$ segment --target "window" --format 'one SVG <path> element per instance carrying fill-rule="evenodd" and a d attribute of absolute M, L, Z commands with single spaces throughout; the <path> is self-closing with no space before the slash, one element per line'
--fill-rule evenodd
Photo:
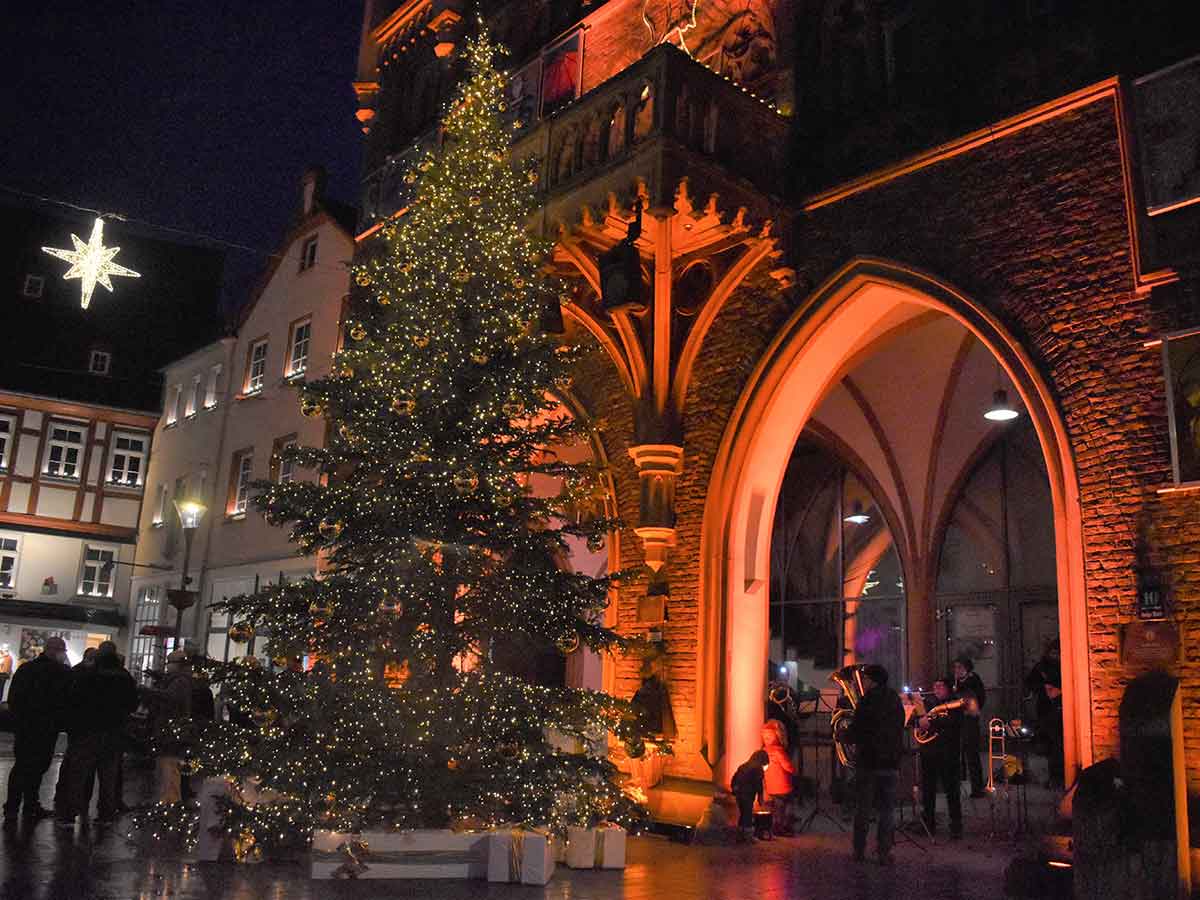
<path fill-rule="evenodd" d="M 306 238 L 302 244 L 299 270 L 304 271 L 313 267 L 316 263 L 318 236 L 314 234 Z"/>
<path fill-rule="evenodd" d="M 22 290 L 22 295 L 27 298 L 37 299 L 43 297 L 45 278 L 42 276 L 30 273 L 25 275 Z"/>
<path fill-rule="evenodd" d="M 234 454 L 233 459 L 229 507 L 229 515 L 245 515 L 248 505 L 253 464 L 253 454 L 251 449 Z"/>
<path fill-rule="evenodd" d="M 15 417 L 7 415 L 0 415 L 0 471 L 8 470 L 10 463 L 10 457 L 16 433 L 16 422 Z"/>
<path fill-rule="evenodd" d="M 200 375 L 194 376 L 189 389 L 185 406 L 185 417 L 190 418 L 194 417 L 198 410 L 199 401 Z"/>
<path fill-rule="evenodd" d="M 268 344 L 266 340 L 260 340 L 253 344 L 250 351 L 245 388 L 245 394 L 257 393 L 263 389 L 266 369 L 266 363 Z"/>
<path fill-rule="evenodd" d="M 304 373 L 307 367 L 307 361 L 309 353 L 311 330 L 311 320 L 305 320 L 293 325 L 291 345 L 290 349 L 287 376 L 292 377 L 298 376 Z"/>
<path fill-rule="evenodd" d="M 166 425 L 169 426 L 174 425 L 178 419 L 178 410 L 181 393 L 181 385 L 171 385 L 167 391 L 164 413 Z"/>
<path fill-rule="evenodd" d="M 114 436 L 114 441 L 111 459 L 109 479 L 110 484 L 132 486 L 141 486 L 144 475 L 146 452 L 146 439 L 141 436 L 116 432 Z"/>
<path fill-rule="evenodd" d="M 292 482 L 295 478 L 296 463 L 292 460 L 281 458 L 282 451 L 297 444 L 296 434 L 278 438 L 273 444 L 270 479 L 280 484 Z"/>
<path fill-rule="evenodd" d="M 116 551 L 111 548 L 85 545 L 83 565 L 79 591 L 80 595 L 98 597 L 111 597 L 113 592 L 113 575 Z"/>
<path fill-rule="evenodd" d="M 90 351 L 88 368 L 89 374 L 106 375 L 110 374 L 111 358 L 111 353 L 107 351 L 94 349 Z"/>
<path fill-rule="evenodd" d="M 211 367 L 208 376 L 205 393 L 204 404 L 204 409 L 211 409 L 216 407 L 218 402 L 217 393 L 217 389 L 218 379 L 223 367 L 219 364 Z"/>
<path fill-rule="evenodd" d="M 164 606 L 162 600 L 163 588 L 156 586 L 142 588 L 138 594 L 134 612 L 133 637 L 130 650 L 129 671 L 139 683 L 145 681 L 144 672 L 148 669 L 158 669 L 163 641 L 159 636 L 141 634 L 145 627 L 162 625 Z"/>
<path fill-rule="evenodd" d="M 18 535 L 0 534 L 0 592 L 15 592 L 17 584 L 17 571 L 20 545 Z"/>
<path fill-rule="evenodd" d="M 66 425 L 51 425 L 50 436 L 44 473 L 54 477 L 75 479 L 79 477 L 80 458 L 84 437 L 83 427 L 73 427 Z"/>
<path fill-rule="evenodd" d="M 156 505 L 152 520 L 153 526 L 162 526 L 165 520 L 168 492 L 168 488 L 167 484 L 163 483 L 159 487 Z"/>

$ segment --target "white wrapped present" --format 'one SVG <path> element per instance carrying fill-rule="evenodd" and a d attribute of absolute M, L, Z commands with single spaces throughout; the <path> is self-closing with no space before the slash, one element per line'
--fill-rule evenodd
<path fill-rule="evenodd" d="M 536 885 L 545 885 L 554 874 L 555 864 L 552 837 L 544 832 L 515 828 L 498 830 L 491 833 L 488 844 L 488 858 L 487 877 L 489 882 L 506 882 Z"/>
<path fill-rule="evenodd" d="M 617 825 L 611 824 L 602 824 L 594 828 L 567 827 L 566 863 L 568 867 L 578 869 L 600 868 L 605 869 L 621 869 L 625 868 L 626 842 L 626 830 Z"/>
<path fill-rule="evenodd" d="M 313 837 L 311 877 L 315 879 L 345 878 L 350 879 L 465 879 L 486 877 L 489 832 L 479 831 L 456 832 L 449 830 L 413 830 L 397 832 L 364 832 L 358 835 L 317 830 Z"/>

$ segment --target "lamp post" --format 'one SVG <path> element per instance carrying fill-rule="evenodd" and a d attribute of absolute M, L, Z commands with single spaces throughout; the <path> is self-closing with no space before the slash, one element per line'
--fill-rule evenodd
<path fill-rule="evenodd" d="M 175 627 L 176 649 L 183 647 L 182 634 L 182 621 L 184 611 L 194 605 L 196 600 L 196 592 L 189 589 L 191 579 L 189 574 L 190 560 L 193 538 L 207 510 L 206 504 L 196 498 L 173 500 L 185 540 L 185 550 L 180 589 L 168 591 L 168 601 L 177 611 Z"/>

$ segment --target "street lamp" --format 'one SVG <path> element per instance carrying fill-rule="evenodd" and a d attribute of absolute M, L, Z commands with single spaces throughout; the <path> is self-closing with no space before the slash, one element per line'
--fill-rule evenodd
<path fill-rule="evenodd" d="M 186 498 L 173 501 L 185 539 L 185 551 L 181 579 L 181 585 L 179 590 L 168 591 L 168 601 L 177 611 L 175 628 L 176 648 L 182 647 L 182 621 L 184 611 L 194 605 L 196 600 L 196 592 L 189 590 L 191 579 L 189 574 L 190 560 L 193 539 L 207 510 L 206 504 L 196 498 Z"/>

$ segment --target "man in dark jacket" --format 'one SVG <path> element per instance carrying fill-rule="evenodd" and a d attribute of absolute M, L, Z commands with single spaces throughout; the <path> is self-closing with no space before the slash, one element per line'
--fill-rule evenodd
<path fill-rule="evenodd" d="M 65 827 L 73 826 L 77 815 L 87 815 L 94 780 L 99 779 L 98 817 L 103 824 L 115 821 L 120 808 L 119 785 L 119 764 L 125 725 L 128 717 L 138 706 L 137 686 L 132 677 L 121 665 L 114 645 L 107 641 L 96 654 L 92 666 L 74 671 L 67 693 L 69 744 L 63 766 L 66 774 L 65 784 L 57 794 L 56 822 Z"/>
<path fill-rule="evenodd" d="M 945 794 L 949 813 L 951 838 L 956 840 L 962 837 L 962 813 L 960 789 L 960 753 L 963 713 L 961 707 L 951 709 L 943 705 L 952 701 L 952 682 L 947 676 L 935 680 L 933 688 L 937 704 L 917 722 L 922 731 L 931 736 L 931 741 L 920 746 L 920 767 L 924 822 L 931 835 L 936 833 L 935 806 L 939 785 Z"/>
<path fill-rule="evenodd" d="M 64 693 L 70 676 L 65 643 L 60 636 L 47 637 L 42 655 L 21 665 L 13 676 L 9 687 L 9 703 L 14 722 L 14 764 L 9 777 L 5 812 L 6 822 L 15 823 L 19 811 L 29 818 L 45 817 L 52 813 L 41 806 L 39 798 L 41 782 L 52 761 L 61 722 Z"/>
<path fill-rule="evenodd" d="M 1055 639 L 1047 644 L 1043 657 L 1032 667 L 1025 680 L 1026 693 L 1034 698 L 1036 704 L 1038 737 L 1047 754 L 1051 787 L 1062 787 L 1064 776 L 1062 708 L 1062 683 L 1059 640 Z"/>
<path fill-rule="evenodd" d="M 968 703 L 964 709 L 962 731 L 962 751 L 970 781 L 972 798 L 981 798 L 986 796 L 980 750 L 983 732 L 981 726 L 986 695 L 982 679 L 975 673 L 973 661 L 968 656 L 959 656 L 953 663 L 955 680 L 954 692 Z"/>
<path fill-rule="evenodd" d="M 877 847 L 880 864 L 892 864 L 893 820 L 899 767 L 903 752 L 903 734 L 905 714 L 899 695 L 889 687 L 887 670 L 880 665 L 866 665 L 861 670 L 864 693 L 855 710 L 846 738 L 856 747 L 855 786 L 857 803 L 854 821 L 854 860 L 864 860 L 871 812 L 877 811 Z"/>

